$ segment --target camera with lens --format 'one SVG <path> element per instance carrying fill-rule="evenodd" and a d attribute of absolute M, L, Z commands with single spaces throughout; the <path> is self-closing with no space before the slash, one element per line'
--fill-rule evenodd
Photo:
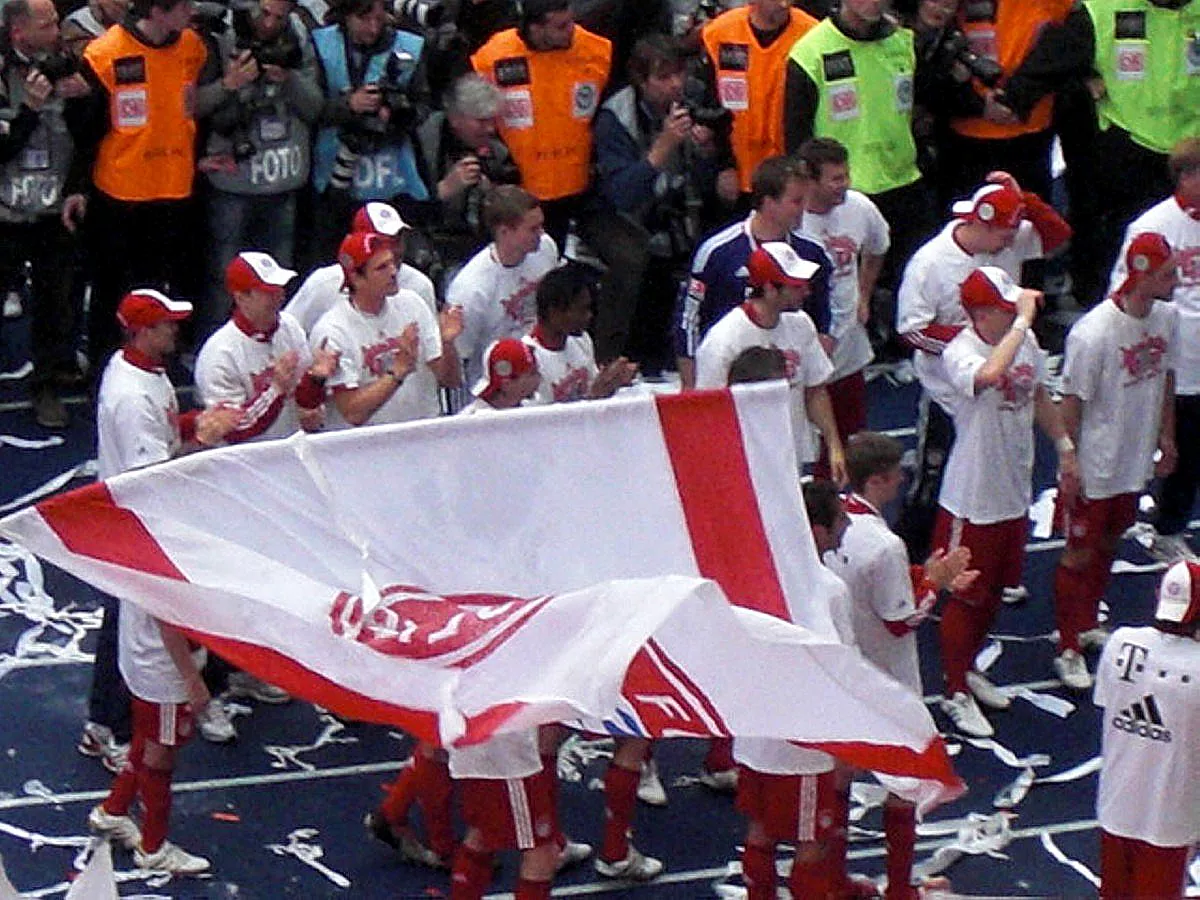
<path fill-rule="evenodd" d="M 80 71 L 79 62 L 74 56 L 64 50 L 59 49 L 44 57 L 37 60 L 35 64 L 38 71 L 48 80 L 53 83 L 76 74 Z"/>
<path fill-rule="evenodd" d="M 231 7 L 231 17 L 235 40 L 235 48 L 238 53 L 249 51 L 259 66 L 275 66 L 285 69 L 297 69 L 303 65 L 303 54 L 300 41 L 290 23 L 286 22 L 276 35 L 266 39 L 259 37 L 255 26 L 258 13 L 258 4 L 253 0 L 236 0 Z"/>
<path fill-rule="evenodd" d="M 961 30 L 955 29 L 946 31 L 939 48 L 939 56 L 948 64 L 959 63 L 969 72 L 970 76 L 989 88 L 994 88 L 1003 78 L 1003 70 L 997 62 L 981 55 L 972 50 L 968 38 Z"/>
<path fill-rule="evenodd" d="M 386 118 L 373 113 L 357 115 L 343 128 L 342 139 L 348 148 L 356 153 L 372 152 L 385 144 L 395 136 L 409 132 L 416 123 L 418 111 L 409 94 L 407 85 L 417 60 L 406 51 L 393 49 L 389 52 L 382 76 L 375 84 L 380 94 L 381 107 L 386 107 L 389 113 Z"/>
<path fill-rule="evenodd" d="M 399 16 L 422 28 L 437 29 L 440 25 L 445 15 L 445 9 L 440 0 L 396 0 L 394 11 Z"/>

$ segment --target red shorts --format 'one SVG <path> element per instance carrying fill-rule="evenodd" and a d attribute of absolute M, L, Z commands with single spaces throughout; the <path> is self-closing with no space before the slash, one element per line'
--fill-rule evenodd
<path fill-rule="evenodd" d="M 828 833 L 837 827 L 837 770 L 817 775 L 788 775 L 763 773 L 739 765 L 736 807 L 746 817 L 761 824 L 769 837 L 776 842 L 811 842 L 823 840 Z"/>
<path fill-rule="evenodd" d="M 835 381 L 826 384 L 826 389 L 830 399 L 838 432 L 844 443 L 848 437 L 867 427 L 867 395 L 864 371 L 860 370 Z"/>
<path fill-rule="evenodd" d="M 949 551 L 964 545 L 971 550 L 971 567 L 980 573 L 970 588 L 956 596 L 972 605 L 986 605 L 993 600 L 998 602 L 1003 587 L 1017 587 L 1021 582 L 1025 548 L 1029 533 L 1029 523 L 1026 517 L 982 525 L 955 517 L 939 506 L 934 528 L 932 547 Z"/>
<path fill-rule="evenodd" d="M 557 842 L 558 822 L 551 779 L 556 777 L 556 772 L 544 770 L 522 779 L 463 779 L 458 781 L 463 817 L 467 825 L 480 831 L 485 847 L 490 851 L 509 849 L 527 850 Z"/>
<path fill-rule="evenodd" d="M 1125 493 L 1102 499 L 1089 500 L 1080 495 L 1069 505 L 1058 502 L 1055 509 L 1055 526 L 1065 535 L 1068 549 L 1095 548 L 1119 538 L 1136 520 L 1139 496 L 1135 493 Z"/>
<path fill-rule="evenodd" d="M 1139 840 L 1117 836 L 1101 830 L 1101 900 L 1127 900 L 1144 898 L 1156 900 L 1181 900 L 1185 895 L 1185 879 L 1189 854 L 1189 847 L 1160 847 Z"/>
<path fill-rule="evenodd" d="M 194 732 L 194 721 L 190 705 L 186 703 L 174 704 L 160 704 L 143 700 L 135 696 L 132 700 L 132 730 L 135 735 L 162 745 L 176 747 L 181 746 L 188 741 Z"/>

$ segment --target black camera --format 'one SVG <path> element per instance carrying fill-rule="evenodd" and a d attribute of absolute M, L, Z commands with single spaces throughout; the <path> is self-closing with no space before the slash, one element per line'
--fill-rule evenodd
<path fill-rule="evenodd" d="M 260 67 L 275 66 L 286 69 L 299 69 L 303 63 L 303 54 L 300 42 L 290 23 L 286 23 L 277 35 L 268 39 L 258 37 L 255 27 L 259 7 L 254 0 L 236 0 L 231 7 L 232 24 L 235 37 L 235 46 L 237 53 L 249 51 Z"/>
<path fill-rule="evenodd" d="M 440 0 L 397 0 L 394 7 L 395 13 L 400 16 L 423 28 L 435 29 L 439 27 L 445 15 L 445 9 Z"/>
<path fill-rule="evenodd" d="M 947 32 L 943 39 L 940 50 L 942 57 L 950 61 L 959 63 L 965 67 L 973 78 L 989 88 L 994 88 L 1003 78 L 1003 70 L 998 63 L 973 51 L 966 35 L 960 30 L 955 29 Z"/>
<path fill-rule="evenodd" d="M 80 71 L 79 62 L 74 56 L 63 50 L 57 50 L 52 53 L 36 61 L 35 66 L 40 73 L 53 83 L 76 74 Z"/>

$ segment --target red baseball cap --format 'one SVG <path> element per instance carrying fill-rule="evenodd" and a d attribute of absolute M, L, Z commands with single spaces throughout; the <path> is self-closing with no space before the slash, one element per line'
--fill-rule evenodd
<path fill-rule="evenodd" d="M 1003 228 L 1015 228 L 1021 221 L 1024 214 L 1024 200 L 1022 194 L 1006 185 L 996 184 L 987 184 L 977 190 L 971 199 L 957 202 L 952 206 L 952 211 L 955 216 L 969 220 Z"/>
<path fill-rule="evenodd" d="M 245 251 L 237 255 L 227 267 L 225 275 L 225 285 L 228 293 L 239 293 L 254 290 L 262 290 L 270 292 L 281 292 L 286 284 L 298 274 L 294 271 L 280 266 L 269 254 L 253 251 Z"/>
<path fill-rule="evenodd" d="M 749 284 L 753 287 L 760 288 L 767 284 L 786 285 L 807 285 L 812 277 L 820 269 L 816 263 L 801 258 L 791 246 L 784 242 L 769 242 L 761 245 L 752 252 L 747 264 Z"/>
<path fill-rule="evenodd" d="M 1157 271 L 1173 260 L 1173 251 L 1165 237 L 1156 232 L 1142 232 L 1134 237 L 1126 250 L 1125 257 L 1127 276 L 1121 286 L 1120 291 L 1124 292 L 1145 277 Z"/>
<path fill-rule="evenodd" d="M 405 222 L 395 208 L 385 202 L 371 201 L 360 208 L 353 218 L 351 232 L 372 232 L 391 237 L 395 237 L 405 230 L 411 229 L 412 226 Z"/>
<path fill-rule="evenodd" d="M 1014 312 L 1022 290 L 1005 270 L 994 266 L 985 266 L 973 270 L 960 286 L 960 298 L 964 309 L 968 310 L 994 307 Z"/>
<path fill-rule="evenodd" d="M 191 315 L 193 308 L 191 303 L 184 301 L 175 301 L 155 289 L 137 289 L 127 294 L 119 303 L 117 311 L 117 321 L 127 330 L 136 331 L 155 326 L 164 321 L 184 321 Z"/>
<path fill-rule="evenodd" d="M 478 397 L 487 397 L 499 390 L 504 384 L 530 372 L 536 368 L 536 359 L 533 349 L 523 341 L 513 338 L 506 338 L 492 342 L 483 354 L 485 375 L 476 382 L 472 392 Z"/>
<path fill-rule="evenodd" d="M 353 232 L 344 238 L 339 247 L 338 260 L 346 277 L 363 266 L 376 254 L 386 251 L 390 252 L 393 248 L 391 241 L 385 236 L 373 231 Z"/>

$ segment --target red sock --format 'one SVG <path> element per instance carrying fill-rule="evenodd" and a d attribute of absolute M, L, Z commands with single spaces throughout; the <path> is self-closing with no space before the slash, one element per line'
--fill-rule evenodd
<path fill-rule="evenodd" d="M 835 877 L 829 862 L 829 855 L 827 852 L 822 858 L 809 862 L 795 861 L 788 882 L 792 897 L 805 900 L 839 900 L 841 893 L 839 879 Z"/>
<path fill-rule="evenodd" d="M 482 898 L 491 882 L 493 870 L 492 863 L 492 853 L 475 850 L 460 844 L 455 854 L 451 883 L 450 900 L 478 900 Z"/>
<path fill-rule="evenodd" d="M 710 772 L 720 772 L 734 769 L 736 765 L 732 753 L 733 742 L 731 738 L 712 738 L 709 743 L 709 747 L 704 762 L 704 768 Z"/>
<path fill-rule="evenodd" d="M 834 884 L 840 885 L 848 880 L 847 867 L 849 799 L 850 786 L 848 783 L 845 787 L 832 791 L 833 801 L 832 811 L 833 820 L 828 827 L 820 829 L 824 832 L 820 837 L 826 846 L 824 861 L 831 875 Z M 836 771 L 819 776 L 835 782 L 839 776 Z"/>
<path fill-rule="evenodd" d="M 551 881 L 536 881 L 520 878 L 517 884 L 515 892 L 515 900 L 548 900 L 551 896 Z"/>
<path fill-rule="evenodd" d="M 395 781 L 387 786 L 387 792 L 379 810 L 386 821 L 396 829 L 407 827 L 409 811 L 416 798 L 416 751 L 414 751 L 414 757 L 404 765 L 398 773 Z"/>
<path fill-rule="evenodd" d="M 887 888 L 886 900 L 910 900 L 913 894 L 911 887 L 912 870 L 915 853 L 915 810 L 906 804 L 884 803 L 883 816 L 887 854 L 886 860 Z"/>
<path fill-rule="evenodd" d="M 124 766 L 111 785 L 109 794 L 102 804 L 102 808 L 110 815 L 127 816 L 137 791 L 138 779 L 138 769 L 142 764 L 144 752 L 144 741 L 136 735 L 132 739 L 129 752 Z"/>
<path fill-rule="evenodd" d="M 742 858 L 743 876 L 747 890 L 747 900 L 775 900 L 777 893 L 777 876 L 774 847 L 759 846 L 747 843 L 743 849 Z"/>
<path fill-rule="evenodd" d="M 946 683 L 945 694 L 949 697 L 959 692 L 967 693 L 965 675 L 972 665 L 976 651 L 974 644 L 974 636 L 977 630 L 973 610 L 958 598 L 952 597 L 945 607 L 940 625 L 940 638 L 943 670 Z"/>
<path fill-rule="evenodd" d="M 452 816 L 452 800 L 453 788 L 447 761 L 418 752 L 414 765 L 417 799 L 421 807 L 430 850 L 447 860 L 453 857 L 457 841 L 454 832 Z"/>
<path fill-rule="evenodd" d="M 159 849 L 166 837 L 171 806 L 171 794 L 172 770 L 153 769 L 143 765 L 139 770 L 138 779 L 139 792 L 144 809 L 144 819 L 141 830 L 142 834 L 142 850 L 147 853 L 153 853 Z"/>
<path fill-rule="evenodd" d="M 619 862 L 627 856 L 629 848 L 629 834 L 637 801 L 636 794 L 641 772 L 624 769 L 610 763 L 605 778 L 605 793 L 606 803 L 601 858 L 607 862 Z"/>

